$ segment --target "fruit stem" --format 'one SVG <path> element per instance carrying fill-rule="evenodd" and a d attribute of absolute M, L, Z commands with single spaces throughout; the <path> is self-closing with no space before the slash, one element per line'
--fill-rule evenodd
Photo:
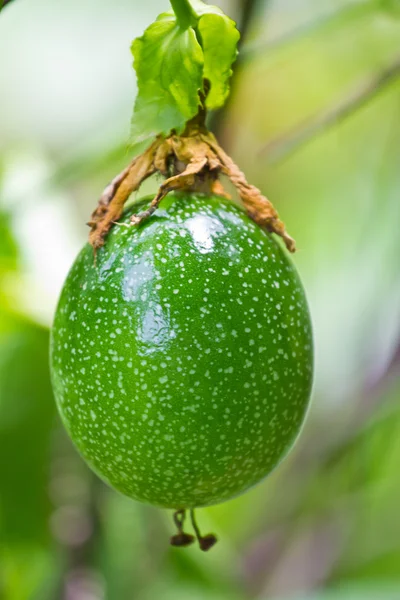
<path fill-rule="evenodd" d="M 191 26 L 197 23 L 198 18 L 191 4 L 190 0 L 170 0 L 170 3 L 176 16 L 178 24 L 181 29 L 187 29 Z"/>
<path fill-rule="evenodd" d="M 217 537 L 213 534 L 208 534 L 204 536 L 201 535 L 198 525 L 196 521 L 194 509 L 190 509 L 190 516 L 192 525 L 197 539 L 201 550 L 203 551 L 207 551 L 214 546 L 217 542 Z"/>
<path fill-rule="evenodd" d="M 187 534 L 183 531 L 183 527 L 186 515 L 186 512 L 183 508 L 174 512 L 173 519 L 178 531 L 179 532 L 170 538 L 170 543 L 172 546 L 183 547 L 190 545 L 194 542 L 194 538 L 191 534 Z"/>

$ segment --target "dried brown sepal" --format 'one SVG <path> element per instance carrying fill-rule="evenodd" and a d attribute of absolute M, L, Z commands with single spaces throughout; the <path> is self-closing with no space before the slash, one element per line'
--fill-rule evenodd
<path fill-rule="evenodd" d="M 97 207 L 91 216 L 90 224 L 91 230 L 89 237 L 89 241 L 95 251 L 103 245 L 106 236 L 114 222 L 118 220 L 122 214 L 124 206 L 132 192 L 136 191 L 144 180 L 156 171 L 153 163 L 156 151 L 160 144 L 160 140 L 156 140 L 144 153 L 133 160 L 130 165 L 107 186 L 101 197 Z"/>
<path fill-rule="evenodd" d="M 230 200 L 232 199 L 231 195 L 225 190 L 220 180 L 217 179 L 212 182 L 210 186 L 210 190 L 212 194 L 217 195 L 218 195 L 227 199 Z"/>
<path fill-rule="evenodd" d="M 132 215 L 131 219 L 131 223 L 137 225 L 149 217 L 154 213 L 162 199 L 171 191 L 184 190 L 188 190 L 193 189 L 196 179 L 196 175 L 198 175 L 206 164 L 206 160 L 204 157 L 202 160 L 189 162 L 184 171 L 179 174 L 169 178 L 166 181 L 162 183 L 157 194 L 151 203 L 148 209 L 136 215 Z"/>
<path fill-rule="evenodd" d="M 160 137 L 141 155 L 133 160 L 130 165 L 107 186 L 100 199 L 98 206 L 92 215 L 89 224 L 92 228 L 89 236 L 89 240 L 95 251 L 104 244 L 105 238 L 111 227 L 121 216 L 126 202 L 132 192 L 137 190 L 146 178 L 157 172 L 167 178 L 160 186 L 148 209 L 131 217 L 131 224 L 136 226 L 148 218 L 156 211 L 162 199 L 171 191 L 193 191 L 217 194 L 229 198 L 218 178 L 220 174 L 226 175 L 236 187 L 248 214 L 256 223 L 281 237 L 290 252 L 295 252 L 295 242 L 288 234 L 273 205 L 256 187 L 248 183 L 244 175 L 239 168 L 220 146 L 213 135 L 205 130 L 195 119 L 192 124 L 188 124 L 184 134 L 180 136 L 173 134 L 167 138 Z"/>
<path fill-rule="evenodd" d="M 287 249 L 291 252 L 295 252 L 296 248 L 295 241 L 287 232 L 284 223 L 280 220 L 277 212 L 273 205 L 261 192 L 258 188 L 248 183 L 243 173 L 230 157 L 219 145 L 214 136 L 208 133 L 207 138 L 208 142 L 221 162 L 221 169 L 222 173 L 228 176 L 238 191 L 248 214 L 257 224 L 278 235 L 283 239 Z"/>

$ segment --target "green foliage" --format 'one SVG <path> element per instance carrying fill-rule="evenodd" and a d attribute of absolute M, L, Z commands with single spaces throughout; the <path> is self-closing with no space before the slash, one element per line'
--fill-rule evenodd
<path fill-rule="evenodd" d="M 233 21 L 223 14 L 219 9 L 195 0 L 190 7 L 191 11 L 186 19 L 181 13 L 168 12 L 159 16 L 156 21 L 147 28 L 144 34 L 133 42 L 132 50 L 138 83 L 138 91 L 132 121 L 132 136 L 134 144 L 162 133 L 167 134 L 172 130 L 182 131 L 186 122 L 197 114 L 200 101 L 199 93 L 203 91 L 205 78 L 209 81 L 210 91 L 205 104 L 210 109 L 220 108 L 224 103 L 229 93 L 229 80 L 232 72 L 231 66 L 236 57 L 239 34 Z"/>
<path fill-rule="evenodd" d="M 199 99 L 198 92 L 202 85 L 203 53 L 192 27 L 182 30 L 173 16 L 164 13 L 146 31 L 142 37 L 135 40 L 132 46 L 139 87 L 132 124 L 132 132 L 135 142 L 139 142 L 148 137 L 152 137 L 160 133 L 168 133 L 172 128 L 181 129 L 184 125 L 198 110 Z"/>
<path fill-rule="evenodd" d="M 2 203 L 2 196 L 1 192 L 3 172 L 2 171 L 2 161 L 0 160 L 0 287 L 3 278 L 8 273 L 16 271 L 19 263 L 19 251 L 13 232 L 12 227 L 13 225 L 11 216 L 8 211 L 3 208 Z M 0 288 L 0 303 L 1 301 L 1 286 Z M 1 320 L 0 322 L 0 333 L 1 331 Z"/>
<path fill-rule="evenodd" d="M 8 214 L 0 210 L 0 278 L 6 272 L 11 271 L 16 269 L 18 260 L 18 250 L 11 229 L 11 221 Z"/>
<path fill-rule="evenodd" d="M 372 580 L 364 584 L 342 586 L 328 591 L 312 594 L 302 595 L 296 598 L 296 600 L 381 600 L 398 600 L 400 593 L 400 587 L 394 583 L 385 583 L 383 586 L 372 579 Z"/>
<path fill-rule="evenodd" d="M 225 16 L 210 12 L 206 14 L 199 20 L 198 29 L 201 37 L 204 54 L 204 70 L 203 77 L 211 83 L 210 91 L 206 99 L 206 106 L 210 109 L 217 109 L 223 106 L 229 94 L 229 81 L 232 73 L 231 66 L 235 59 L 237 54 L 236 48 L 239 37 L 238 31 L 233 26 L 233 22 Z"/>
<path fill-rule="evenodd" d="M 380 0 L 380 3 L 383 9 L 387 11 L 391 14 L 396 17 L 400 16 L 400 0 Z"/>
<path fill-rule="evenodd" d="M 0 445 L 2 449 L 0 456 L 0 474 L 1 488 L 0 506 L 1 524 L 0 528 L 2 540 L 16 539 L 25 541 L 46 536 L 47 528 L 46 520 L 50 509 L 47 491 L 48 473 L 44 467 L 49 458 L 49 440 L 55 414 L 47 362 L 48 346 L 48 332 L 2 309 L 0 315 L 3 326 L 0 332 Z M 22 366 L 24 370 L 24 377 L 20 376 Z"/>
<path fill-rule="evenodd" d="M 33 590 L 43 590 L 50 582 L 49 573 L 54 573 L 56 558 L 51 551 L 51 539 L 49 525 L 51 510 L 48 488 L 51 455 L 50 444 L 55 414 L 47 362 L 48 350 L 48 331 L 0 307 L 0 521 L 0 595 L 8 600 L 31 600 Z M 1 585 L 4 579 L 4 591 Z"/>

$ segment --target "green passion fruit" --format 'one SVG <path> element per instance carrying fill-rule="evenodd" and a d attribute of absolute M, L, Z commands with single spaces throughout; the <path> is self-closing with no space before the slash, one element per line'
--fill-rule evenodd
<path fill-rule="evenodd" d="M 311 325 L 305 295 L 294 266 L 279 243 L 230 202 L 216 196 L 184 193 L 168 195 L 155 215 L 137 228 L 114 226 L 94 262 L 93 249 L 89 244 L 83 248 L 67 277 L 56 312 L 51 341 L 51 365 L 54 390 L 61 417 L 75 445 L 92 469 L 108 484 L 133 499 L 168 508 L 183 509 L 216 504 L 240 494 L 267 476 L 287 453 L 299 433 L 309 403 L 313 365 Z M 120 223 L 128 225 L 133 209 L 127 211 Z"/>

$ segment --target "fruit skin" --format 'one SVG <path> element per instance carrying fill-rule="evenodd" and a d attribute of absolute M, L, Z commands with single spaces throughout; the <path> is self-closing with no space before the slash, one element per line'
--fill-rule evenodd
<path fill-rule="evenodd" d="M 312 381 L 313 359 L 311 323 L 304 292 L 291 260 L 271 235 L 259 228 L 237 207 L 217 196 L 170 194 L 155 214 L 138 228 L 114 227 L 94 264 L 93 249 L 85 245 L 67 277 L 56 312 L 51 341 L 51 366 L 54 391 L 63 422 L 79 451 L 97 474 L 117 490 L 137 500 L 169 508 L 198 507 L 222 502 L 245 491 L 269 474 L 290 449 L 300 430 L 309 402 Z M 131 209 L 121 221 L 128 223 Z"/>

